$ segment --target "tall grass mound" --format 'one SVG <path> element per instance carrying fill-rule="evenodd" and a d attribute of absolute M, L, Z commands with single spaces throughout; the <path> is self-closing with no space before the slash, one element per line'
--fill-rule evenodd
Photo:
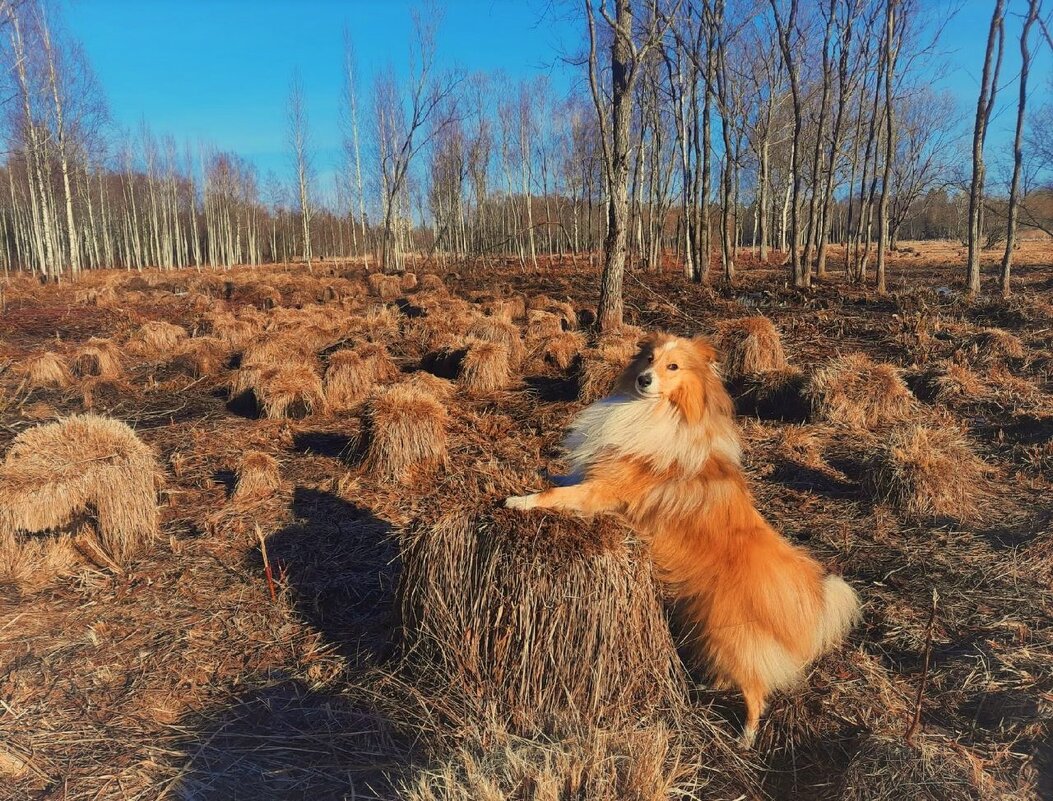
<path fill-rule="evenodd" d="M 772 322 L 764 316 L 754 316 L 734 320 L 724 321 L 717 326 L 716 343 L 726 378 L 730 380 L 771 372 L 783 372 L 789 368 L 779 333 Z"/>
<path fill-rule="evenodd" d="M 265 416 L 272 419 L 285 418 L 300 419 L 326 411 L 325 393 L 321 379 L 312 366 L 305 364 L 287 365 L 258 373 L 251 389 L 256 399 L 258 410 Z"/>
<path fill-rule="evenodd" d="M 92 337 L 87 343 L 77 349 L 74 354 L 70 365 L 72 373 L 79 378 L 97 377 L 107 379 L 119 378 L 123 373 L 120 350 L 112 340 Z"/>
<path fill-rule="evenodd" d="M 392 360 L 385 346 L 379 344 L 367 343 L 356 348 L 337 351 L 329 356 L 325 374 L 325 389 L 326 401 L 332 411 L 346 411 L 355 407 L 372 392 L 377 383 L 391 381 L 399 375 L 399 369 Z"/>
<path fill-rule="evenodd" d="M 875 495 L 915 518 L 946 517 L 961 520 L 975 515 L 984 490 L 985 466 L 959 432 L 947 427 L 934 428 L 921 425 L 909 425 L 895 429 L 874 458 L 868 480 Z"/>
<path fill-rule="evenodd" d="M 991 327 L 982 330 L 968 339 L 965 346 L 974 357 L 983 362 L 1003 361 L 1007 359 L 1022 359 L 1025 355 L 1025 349 L 1023 344 L 1017 336 L 1003 329 Z"/>
<path fill-rule="evenodd" d="M 0 467 L 0 562 L 8 562 L 19 552 L 24 535 L 57 532 L 78 528 L 88 521 L 94 525 L 100 545 L 114 562 L 123 563 L 159 534 L 157 492 L 163 477 L 154 452 L 123 422 L 93 415 L 81 415 L 28 429 L 15 438 Z"/>
<path fill-rule="evenodd" d="M 26 359 L 16 370 L 22 377 L 25 388 L 30 390 L 43 389 L 63 389 L 69 387 L 72 382 L 72 373 L 64 357 L 51 351 L 46 351 Z"/>
<path fill-rule="evenodd" d="M 497 743 L 465 742 L 446 760 L 422 772 L 405 785 L 401 797 L 409 801 L 554 801 L 581 799 L 589 801 L 665 801 L 678 798 L 696 798 L 700 783 L 693 755 L 684 748 L 677 734 L 664 724 L 614 732 L 595 729 L 551 741 L 521 739 L 503 732 L 487 734 Z M 737 793 L 719 794 L 710 797 L 745 797 Z M 725 762 L 720 773 L 730 772 Z M 714 783 L 725 784 L 723 776 Z"/>
<path fill-rule="evenodd" d="M 235 490 L 232 497 L 236 501 L 245 501 L 262 499 L 273 495 L 281 486 L 281 479 L 278 461 L 271 455 L 258 451 L 249 451 L 244 454 L 237 468 Z"/>
<path fill-rule="evenodd" d="M 578 331 L 564 331 L 549 338 L 542 347 L 542 357 L 545 362 L 565 371 L 569 369 L 581 353 L 585 350 L 587 343 L 584 334 Z"/>
<path fill-rule="evenodd" d="M 778 370 L 771 370 L 743 376 L 732 383 L 731 389 L 737 414 L 755 416 L 762 419 L 800 422 L 807 420 L 810 408 L 808 400 L 804 396 L 806 381 L 804 374 L 797 368 L 788 367 Z"/>
<path fill-rule="evenodd" d="M 506 387 L 511 383 L 512 373 L 508 348 L 504 344 L 482 341 L 474 341 L 469 344 L 461 362 L 459 381 L 469 392 L 476 393 L 492 392 Z"/>
<path fill-rule="evenodd" d="M 155 320 L 144 323 L 129 340 L 126 347 L 129 353 L 147 358 L 153 358 L 174 357 L 180 350 L 183 343 L 188 337 L 187 331 L 183 327 L 160 320 Z"/>
<path fill-rule="evenodd" d="M 200 378 L 215 375 L 222 371 L 224 364 L 230 355 L 230 349 L 224 341 L 214 336 L 206 336 L 192 338 L 186 342 L 181 352 L 172 362 L 173 366 L 196 378 Z"/>
<path fill-rule="evenodd" d="M 579 396 L 582 401 L 592 402 L 606 396 L 611 390 L 616 379 L 636 354 L 643 334 L 641 330 L 629 327 L 625 328 L 605 337 L 594 347 L 583 352 L 581 356 L 581 365 L 579 381 Z"/>
<path fill-rule="evenodd" d="M 860 745 L 843 775 L 840 791 L 836 797 L 845 801 L 900 801 L 907 798 L 913 801 L 994 801 L 1002 797 L 992 777 L 985 771 L 983 762 L 969 756 L 965 749 L 940 739 L 920 738 L 916 745 L 908 745 L 902 738 L 870 734 Z"/>
<path fill-rule="evenodd" d="M 381 273 L 374 273 L 367 276 L 367 281 L 371 294 L 386 302 L 396 299 L 401 295 L 403 290 L 401 281 L 399 277 L 395 275 L 388 275 Z"/>
<path fill-rule="evenodd" d="M 649 559 L 622 524 L 607 516 L 591 521 L 541 513 L 523 514 L 498 508 L 488 501 L 422 516 L 400 538 L 402 570 L 397 597 L 401 614 L 401 648 L 407 666 L 432 692 L 461 694 L 455 702 L 477 709 L 490 709 L 516 733 L 558 732 L 581 725 L 616 725 L 684 707 L 686 679 L 663 610 L 660 592 Z"/>
<path fill-rule="evenodd" d="M 851 353 L 831 360 L 813 374 L 804 389 L 814 417 L 865 429 L 871 429 L 906 418 L 914 407 L 915 400 L 897 368 L 890 364 L 878 363 L 861 353 Z"/>
<path fill-rule="evenodd" d="M 410 484 L 416 479 L 429 477 L 445 459 L 447 450 L 448 413 L 442 403 L 420 383 L 403 383 L 376 393 L 370 401 L 364 422 L 365 450 L 364 469 L 382 478 Z"/>
<path fill-rule="evenodd" d="M 465 334 L 467 338 L 472 338 L 505 346 L 508 352 L 510 363 L 513 369 L 517 368 L 525 357 L 526 353 L 518 327 L 512 323 L 495 317 L 477 318 L 468 328 Z"/>

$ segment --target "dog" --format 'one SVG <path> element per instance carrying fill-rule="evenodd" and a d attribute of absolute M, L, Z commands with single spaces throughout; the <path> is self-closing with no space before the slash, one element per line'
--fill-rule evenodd
<path fill-rule="evenodd" d="M 572 424 L 564 443 L 572 472 L 561 484 L 534 494 L 506 498 L 505 505 L 516 510 L 548 509 L 584 514 L 620 513 L 647 543 L 660 576 L 671 587 L 694 633 L 697 656 L 703 658 L 718 689 L 738 688 L 747 706 L 742 743 L 751 746 L 770 693 L 796 684 L 811 661 L 841 642 L 860 616 L 859 600 L 851 587 L 773 529 L 758 512 L 740 465 L 740 442 L 731 399 L 717 371 L 717 354 L 708 340 L 656 335 L 644 341 L 636 357 L 617 380 L 612 395 L 585 408 Z"/>

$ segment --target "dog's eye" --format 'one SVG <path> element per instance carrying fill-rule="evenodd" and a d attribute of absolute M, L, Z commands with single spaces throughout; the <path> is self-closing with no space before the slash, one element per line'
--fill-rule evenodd
<path fill-rule="evenodd" d="M 678 369 L 678 365 L 674 363 L 672 363 L 668 365 L 667 369 L 671 371 L 674 371 Z"/>
<path fill-rule="evenodd" d="M 648 355 L 647 361 L 649 364 L 653 363 L 653 359 L 654 359 L 653 355 L 649 356 Z"/>

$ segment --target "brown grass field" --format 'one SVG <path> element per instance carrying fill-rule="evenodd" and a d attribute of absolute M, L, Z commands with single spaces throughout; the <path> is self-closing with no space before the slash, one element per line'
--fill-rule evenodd
<path fill-rule="evenodd" d="M 589 331 L 599 279 L 589 260 L 550 259 L 537 271 L 494 261 L 444 266 L 421 258 L 402 279 L 367 274 L 362 265 L 329 263 L 201 272 L 91 273 L 76 283 L 48 287 L 22 276 L 2 283 L 0 338 L 0 614 L 0 799 L 56 800 L 394 799 L 488 801 L 599 801 L 683 799 L 1049 799 L 1053 787 L 1053 245 L 1031 242 L 1018 252 L 1014 296 L 967 300 L 957 289 L 965 249 L 950 243 L 908 243 L 891 257 L 889 295 L 846 285 L 835 260 L 830 281 L 806 293 L 785 286 L 785 270 L 741 258 L 735 287 L 685 285 L 676 270 L 626 275 L 627 331 L 598 338 Z M 585 400 L 601 397 L 645 330 L 711 334 L 726 345 L 756 503 L 774 525 L 848 580 L 864 601 L 864 620 L 843 648 L 818 662 L 798 689 L 774 697 L 753 751 L 738 748 L 742 701 L 684 667 L 676 615 L 651 571 L 645 547 L 617 520 L 581 521 L 499 510 L 503 497 L 543 486 L 543 471 L 559 473 L 561 431 Z M 35 428 L 89 412 L 131 427 L 78 422 Z"/>

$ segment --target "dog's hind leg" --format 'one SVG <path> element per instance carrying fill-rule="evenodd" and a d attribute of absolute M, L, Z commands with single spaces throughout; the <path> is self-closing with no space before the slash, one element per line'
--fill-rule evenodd
<path fill-rule="evenodd" d="M 751 682 L 741 688 L 745 701 L 746 711 L 746 719 L 740 741 L 743 747 L 749 748 L 753 746 L 757 733 L 760 717 L 763 713 L 766 705 L 767 689 L 759 683 Z"/>

